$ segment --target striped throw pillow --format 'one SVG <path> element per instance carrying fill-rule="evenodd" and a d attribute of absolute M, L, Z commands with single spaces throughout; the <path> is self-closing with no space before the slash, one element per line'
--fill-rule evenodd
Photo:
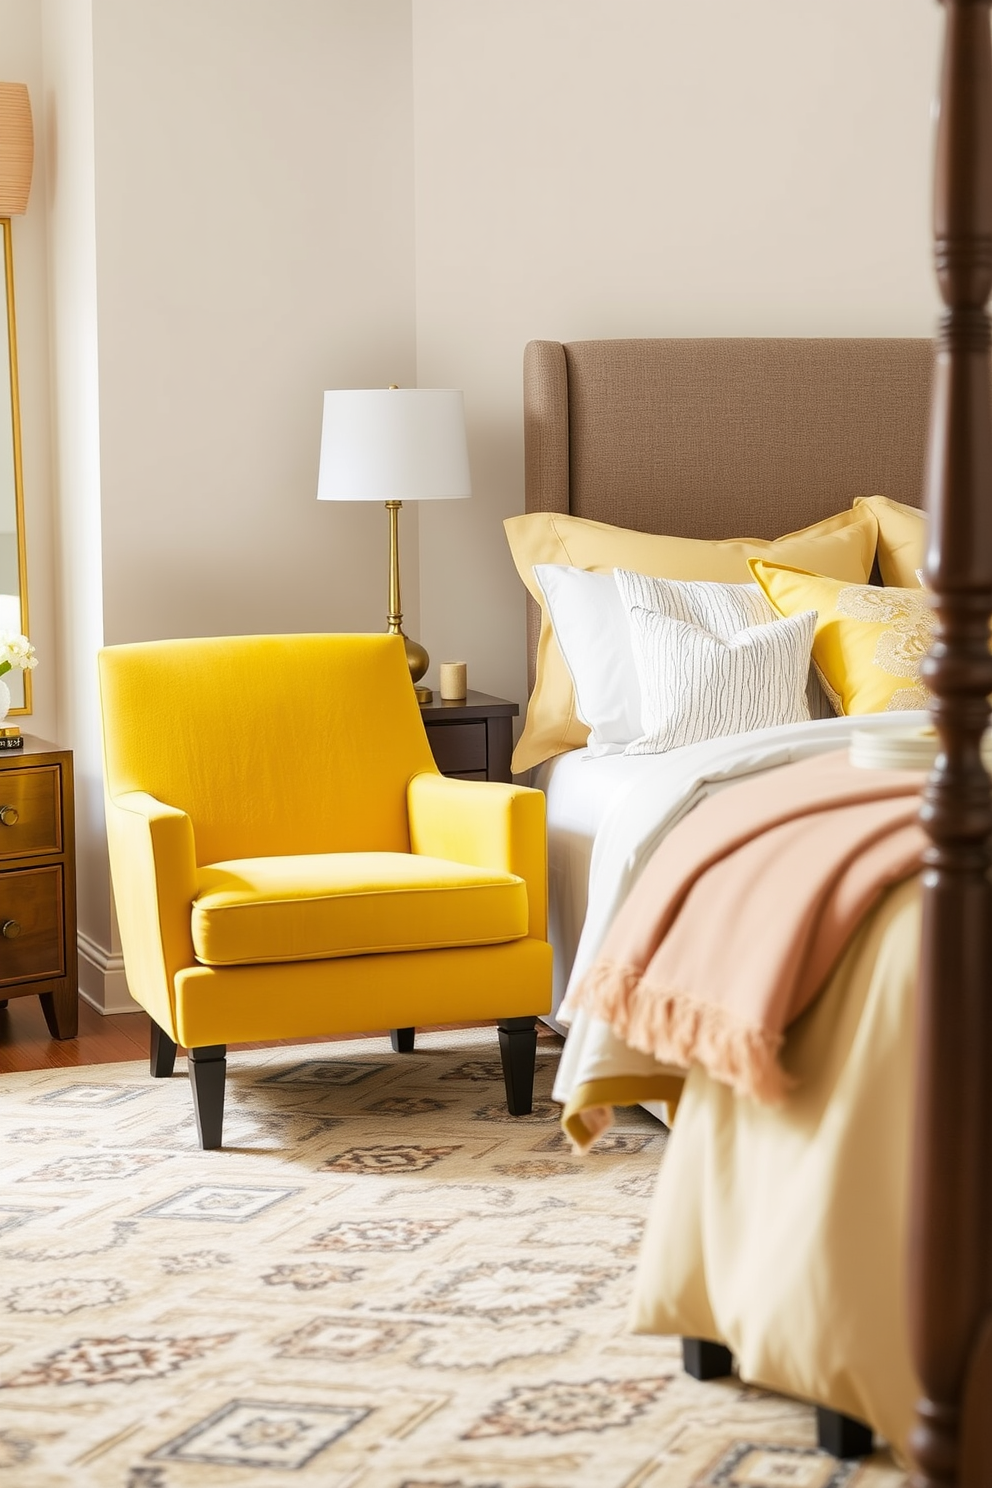
<path fill-rule="evenodd" d="M 779 612 L 759 584 L 743 584 L 708 581 L 679 581 L 662 579 L 628 570 L 614 569 L 613 576 L 629 622 L 629 611 L 635 607 L 652 610 L 701 628 L 727 641 L 743 630 L 779 619 Z M 807 676 L 806 699 L 810 717 L 816 719 L 833 717 L 836 710 L 826 696 L 815 666 L 811 665 Z"/>
<path fill-rule="evenodd" d="M 642 694 L 642 736 L 625 747 L 628 755 L 659 753 L 718 737 L 810 719 L 806 688 L 816 617 L 815 610 L 741 630 L 728 641 L 696 625 L 636 606 L 630 610 L 631 638 Z"/>
<path fill-rule="evenodd" d="M 614 569 L 613 578 L 627 612 L 636 607 L 651 610 L 702 628 L 727 641 L 743 629 L 771 622 L 778 618 L 778 613 L 758 583 L 743 584 L 706 581 L 667 580 L 624 569 Z"/>

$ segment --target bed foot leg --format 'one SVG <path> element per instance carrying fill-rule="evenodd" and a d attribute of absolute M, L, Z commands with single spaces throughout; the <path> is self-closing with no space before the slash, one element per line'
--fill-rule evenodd
<path fill-rule="evenodd" d="M 686 1373 L 699 1381 L 707 1381 L 726 1377 L 732 1373 L 733 1360 L 731 1352 L 725 1345 L 710 1340 L 682 1337 L 683 1367 Z"/>
<path fill-rule="evenodd" d="M 416 1027 L 390 1029 L 391 1048 L 397 1053 L 405 1053 L 414 1052 Z"/>
<path fill-rule="evenodd" d="M 846 1460 L 870 1456 L 873 1450 L 873 1433 L 871 1427 L 853 1418 L 827 1408 L 817 1407 L 817 1440 L 819 1449 L 839 1459 Z"/>

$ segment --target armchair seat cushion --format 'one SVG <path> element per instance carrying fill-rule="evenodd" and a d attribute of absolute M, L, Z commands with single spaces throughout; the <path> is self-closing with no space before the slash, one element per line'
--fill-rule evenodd
<path fill-rule="evenodd" d="M 239 859 L 202 866 L 197 873 L 198 891 L 192 903 L 192 940 L 197 961 L 208 966 L 243 965 L 494 944 L 524 938 L 529 925 L 526 881 L 513 874 L 411 853 L 393 852 L 352 852 Z"/>

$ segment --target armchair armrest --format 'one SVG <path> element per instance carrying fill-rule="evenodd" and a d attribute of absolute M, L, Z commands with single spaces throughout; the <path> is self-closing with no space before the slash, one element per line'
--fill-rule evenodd
<path fill-rule="evenodd" d="M 175 1037 L 174 973 L 195 963 L 191 934 L 191 904 L 196 891 L 196 863 L 192 823 L 186 812 L 162 803 L 145 792 L 131 792 L 107 798 L 107 831 L 114 894 L 129 990 L 170 1037 Z"/>
<path fill-rule="evenodd" d="M 408 786 L 408 812 L 412 852 L 481 867 L 498 868 L 522 877 L 527 884 L 529 915 L 528 933 L 531 938 L 547 940 L 547 856 L 545 800 L 542 792 L 526 787 L 500 783 L 457 780 L 434 773 L 415 774 Z"/>

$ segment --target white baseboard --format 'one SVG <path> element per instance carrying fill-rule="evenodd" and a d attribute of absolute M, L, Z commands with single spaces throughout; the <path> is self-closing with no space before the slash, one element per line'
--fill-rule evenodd
<path fill-rule="evenodd" d="M 77 943 L 79 961 L 78 976 L 80 996 L 102 1014 L 115 1014 L 141 1011 L 139 1004 L 132 999 L 128 990 L 121 953 L 110 952 L 79 931 Z"/>

